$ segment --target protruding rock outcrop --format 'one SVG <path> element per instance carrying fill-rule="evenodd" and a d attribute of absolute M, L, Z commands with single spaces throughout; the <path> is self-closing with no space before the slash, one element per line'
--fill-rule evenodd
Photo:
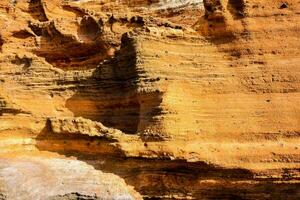
<path fill-rule="evenodd" d="M 49 119 L 48 122 L 49 123 L 51 127 L 51 131 L 55 134 L 70 134 L 70 135 L 74 134 L 87 135 L 92 137 L 97 136 L 97 137 L 112 138 L 122 134 L 122 132 L 116 129 L 108 128 L 99 122 L 96 122 L 80 117 L 78 118 L 58 118 L 60 119 L 55 118 Z"/>

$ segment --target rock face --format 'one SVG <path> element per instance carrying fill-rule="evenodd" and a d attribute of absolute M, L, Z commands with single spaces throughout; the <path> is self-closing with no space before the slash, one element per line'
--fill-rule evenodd
<path fill-rule="evenodd" d="M 8 158 L 1 158 L 0 175 L 1 182 L 4 182 L 4 187 L 1 191 L 6 199 L 18 199 L 22 200 L 41 199 L 53 200 L 58 199 L 91 199 L 95 200 L 102 199 L 124 199 L 128 200 L 135 199 L 141 199 L 141 197 L 129 187 L 125 184 L 124 180 L 112 174 L 103 173 L 82 162 L 74 160 L 67 160 L 64 158 L 49 158 L 49 155 L 44 155 L 38 156 L 34 155 L 26 156 L 22 155 L 22 157 Z"/>
<path fill-rule="evenodd" d="M 0 6 L 0 199 L 184 199 L 300 199 L 300 70 L 299 66 L 300 58 L 300 4 L 297 0 L 275 1 L 257 0 L 187 0 L 179 1 L 157 0 L 153 1 L 137 0 L 102 1 L 86 0 L 1 0 Z"/>
<path fill-rule="evenodd" d="M 116 129 L 108 128 L 104 126 L 99 122 L 97 122 L 86 119 L 79 117 L 81 118 L 73 118 L 53 119 L 49 119 L 49 122 L 51 126 L 51 131 L 55 134 L 74 134 L 87 135 L 93 137 L 93 136 L 102 137 L 107 137 L 105 138 L 111 137 L 122 134 L 122 132 Z"/>

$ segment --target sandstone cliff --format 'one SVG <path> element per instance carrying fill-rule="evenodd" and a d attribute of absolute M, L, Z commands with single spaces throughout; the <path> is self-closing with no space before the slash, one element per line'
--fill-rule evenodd
<path fill-rule="evenodd" d="M 152 1 L 138 0 L 1 0 L 0 6 L 0 199 L 205 199 L 300 199 L 300 67 L 300 2 L 293 0 L 248 0 L 156 0 Z"/>

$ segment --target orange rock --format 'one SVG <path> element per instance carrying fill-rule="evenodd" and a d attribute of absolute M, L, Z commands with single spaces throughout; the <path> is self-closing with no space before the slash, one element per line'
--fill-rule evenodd
<path fill-rule="evenodd" d="M 93 1 L 25 0 L 11 1 L 5 0 L 0 3 L 0 199 L 43 199 L 47 198 L 62 199 L 86 198 L 96 199 L 103 194 L 99 187 L 107 187 L 110 199 L 121 193 L 132 198 L 191 199 L 274 199 L 278 198 L 298 199 L 299 190 L 300 88 L 299 63 L 300 59 L 299 14 L 300 5 L 294 0 L 279 1 L 241 0 L 168 1 L 164 0 L 146 1 L 141 0 L 129 1 Z M 52 180 L 72 180 L 77 184 L 58 187 Z M 15 179 L 10 178 L 11 172 L 19 172 L 14 174 Z M 45 191 L 55 191 L 51 197 Z M 105 180 L 114 179 L 107 186 Z M 98 190 L 96 198 L 92 192 Z"/>

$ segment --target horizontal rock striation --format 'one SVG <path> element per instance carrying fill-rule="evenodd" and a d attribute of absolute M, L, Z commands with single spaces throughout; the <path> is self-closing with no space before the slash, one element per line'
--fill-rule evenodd
<path fill-rule="evenodd" d="M 293 0 L 279 1 L 210 0 L 162 1 L 95 1 L 91 0 L 77 1 L 44 0 L 16 1 L 2 0 L 0 6 L 0 199 L 205 199 L 299 199 L 300 157 L 299 145 L 300 131 L 300 85 L 299 50 L 300 4 Z"/>

